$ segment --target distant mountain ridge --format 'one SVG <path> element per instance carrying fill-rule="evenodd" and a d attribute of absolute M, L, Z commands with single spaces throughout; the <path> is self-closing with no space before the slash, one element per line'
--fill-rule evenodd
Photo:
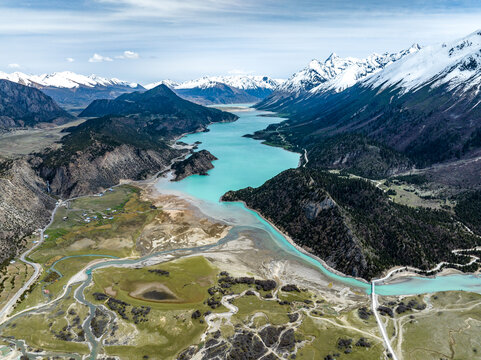
<path fill-rule="evenodd" d="M 139 84 L 135 83 L 131 83 L 114 78 L 109 79 L 92 74 L 88 76 L 78 74 L 68 71 L 61 72 L 55 72 L 50 74 L 34 75 L 30 75 L 20 72 L 16 72 L 9 74 L 0 71 L 0 79 L 4 79 L 19 83 L 28 86 L 38 87 L 77 88 L 83 86 L 92 88 L 98 86 L 126 86 L 134 89 L 139 87 Z"/>
<path fill-rule="evenodd" d="M 284 80 L 275 79 L 265 76 L 237 75 L 229 76 L 207 76 L 197 79 L 179 83 L 169 80 L 165 80 L 150 84 L 144 86 L 147 88 L 151 88 L 156 85 L 161 84 L 167 85 L 180 96 L 188 100 L 205 105 L 218 104 L 247 103 L 257 102 L 263 99 L 272 93 Z"/>
<path fill-rule="evenodd" d="M 265 76 L 239 75 L 219 76 L 206 76 L 201 78 L 180 83 L 169 79 L 147 84 L 143 86 L 137 83 L 133 83 L 113 78 L 100 77 L 94 74 L 87 76 L 67 71 L 38 75 L 31 75 L 20 72 L 8 73 L 0 72 L 0 78 L 39 89 L 51 97 L 62 106 L 69 109 L 82 109 L 86 107 L 93 101 L 99 99 L 113 99 L 125 93 L 149 90 L 162 84 L 167 86 L 183 98 L 203 105 L 241 103 L 255 103 L 263 99 L 273 92 L 284 81 L 280 79 L 275 79 Z"/>

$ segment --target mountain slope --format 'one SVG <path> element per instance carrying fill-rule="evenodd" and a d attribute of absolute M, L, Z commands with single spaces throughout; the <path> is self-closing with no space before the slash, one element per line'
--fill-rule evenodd
<path fill-rule="evenodd" d="M 48 222 L 50 218 L 50 214 L 55 205 L 55 199 L 46 193 L 46 183 L 33 170 L 30 165 L 25 159 L 7 160 L 0 159 L 0 198 L 0 264 L 12 257 L 18 255 L 24 244 L 19 240 L 30 234 L 37 229 L 44 227 Z"/>
<path fill-rule="evenodd" d="M 74 118 L 62 109 L 48 96 L 36 89 L 6 80 L 0 80 L 0 129 L 6 129 L 18 127 L 32 127 L 48 123 L 63 124 Z"/>
<path fill-rule="evenodd" d="M 324 139 L 346 133 L 353 133 L 365 136 L 409 157 L 419 166 L 427 166 L 434 163 L 472 156 L 481 150 L 481 105 L 480 80 L 481 74 L 481 32 L 476 32 L 467 37 L 451 43 L 427 47 L 402 58 L 369 77 L 340 92 L 310 93 L 295 99 L 286 99 L 282 104 L 266 105 L 261 107 L 287 114 L 291 117 L 279 130 L 295 147 L 311 149 Z M 276 137 L 278 133 L 272 126 L 269 130 L 256 136 L 265 138 Z"/>
<path fill-rule="evenodd" d="M 222 197 L 224 201 L 242 201 L 274 223 L 307 251 L 322 258 L 330 266 L 348 275 L 361 277 L 368 279 L 379 275 L 385 270 L 396 265 L 410 265 L 423 269 L 428 269 L 441 261 L 461 261 L 452 255 L 451 250 L 459 248 L 469 248 L 479 243 L 477 237 L 469 232 L 446 212 L 408 207 L 390 202 L 388 196 L 367 181 L 348 178 L 313 169 L 300 168 L 284 171 L 258 188 L 249 188 L 229 192 Z"/>
<path fill-rule="evenodd" d="M 163 137 L 164 132 L 155 121 L 147 121 L 143 118 L 135 116 L 125 117 L 106 116 L 102 118 L 88 120 L 80 125 L 65 130 L 70 134 L 61 139 L 61 147 L 55 147 L 38 155 L 39 160 L 35 167 L 43 179 L 49 182 L 52 193 L 64 197 L 68 197 L 98 192 L 116 184 L 122 179 L 143 179 L 168 167 L 174 158 L 180 156 L 182 152 L 171 148 Z"/>

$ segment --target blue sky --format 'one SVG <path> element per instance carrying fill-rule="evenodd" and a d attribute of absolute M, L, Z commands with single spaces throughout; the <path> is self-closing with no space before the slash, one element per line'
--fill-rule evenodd
<path fill-rule="evenodd" d="M 349 0 L 345 1 L 305 0 L 99 0 L 0 0 L 0 71 L 38 73 L 68 70 L 86 74 L 90 73 L 144 83 L 167 78 L 185 80 L 201 76 L 240 73 L 260 74 L 285 78 L 304 66 L 313 58 L 324 59 L 333 51 L 342 56 L 364 57 L 373 52 L 396 51 L 408 47 L 416 41 L 422 45 L 452 40 L 466 35 L 481 27 L 481 2 L 468 0 L 435 1 Z"/>

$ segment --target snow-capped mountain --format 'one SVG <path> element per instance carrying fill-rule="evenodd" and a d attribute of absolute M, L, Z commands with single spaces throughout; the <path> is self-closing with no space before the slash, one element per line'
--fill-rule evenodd
<path fill-rule="evenodd" d="M 290 118 L 283 128 L 289 138 L 305 147 L 322 143 L 324 139 L 346 133 L 365 136 L 402 153 L 419 166 L 424 166 L 443 161 L 481 155 L 481 30 L 458 40 L 447 43 L 429 46 L 422 49 L 416 47 L 409 49 L 397 56 L 382 56 L 382 60 L 373 62 L 381 66 L 367 74 L 354 72 L 362 77 L 352 84 L 351 68 L 358 69 L 358 64 L 349 66 L 336 75 L 307 91 L 299 91 L 295 93 L 274 93 L 258 105 L 258 108 L 288 114 Z M 319 66 L 315 73 L 330 76 L 326 69 L 341 69 L 340 65 L 332 67 L 333 57 Z"/>
<path fill-rule="evenodd" d="M 274 91 L 284 81 L 280 79 L 275 79 L 265 76 L 237 75 L 229 76 L 206 76 L 201 78 L 180 83 L 177 83 L 171 80 L 164 80 L 150 84 L 144 85 L 145 88 L 150 89 L 161 84 L 168 86 L 180 96 L 188 100 L 203 104 L 224 104 L 257 102 L 263 99 Z"/>
<path fill-rule="evenodd" d="M 68 71 L 63 72 L 55 72 L 51 74 L 34 75 L 30 75 L 19 72 L 15 72 L 10 74 L 2 72 L 0 72 L 0 79 L 5 79 L 28 86 L 33 86 L 41 88 L 45 87 L 66 88 L 72 89 L 73 88 L 78 88 L 82 86 L 92 88 L 98 86 L 108 87 L 109 86 L 123 86 L 133 88 L 138 88 L 138 83 L 131 83 L 114 78 L 110 79 L 105 78 L 94 75 L 85 76 Z"/>
<path fill-rule="evenodd" d="M 78 108 L 87 106 L 92 100 L 103 98 L 112 99 L 124 93 L 145 89 L 137 83 L 132 83 L 114 78 L 110 79 L 93 75 L 86 76 L 67 71 L 49 74 L 35 75 L 30 75 L 19 72 L 15 72 L 11 74 L 0 72 L 0 79 L 4 79 L 24 85 L 37 88 L 53 98 L 56 102 L 65 107 L 72 108 Z"/>
<path fill-rule="evenodd" d="M 451 90 L 461 87 L 465 92 L 474 88 L 480 89 L 481 85 L 481 29 L 461 39 L 448 43 L 439 44 L 423 48 L 413 56 L 407 57 L 394 64 L 365 81 L 365 86 L 379 87 L 383 89 L 394 86 L 402 88 L 403 93 L 414 91 L 428 84 L 433 88 L 445 85 Z"/>
<path fill-rule="evenodd" d="M 179 85 L 179 83 L 175 81 L 168 79 L 164 79 L 166 80 L 163 80 L 151 83 L 144 85 L 144 88 L 148 90 L 149 90 L 162 84 L 165 85 L 170 88 L 173 89 L 177 86 Z"/>
<path fill-rule="evenodd" d="M 33 86 L 33 87 L 37 86 L 36 82 L 32 80 L 32 78 L 36 77 L 32 75 L 28 75 L 20 72 L 9 73 L 1 72 L 0 70 L 0 79 L 8 80 L 22 85 L 29 86 Z"/>
<path fill-rule="evenodd" d="M 373 54 L 364 59 L 359 59 L 351 57 L 343 58 L 333 53 L 324 61 L 312 60 L 307 67 L 296 73 L 276 90 L 280 92 L 295 93 L 310 91 L 317 92 L 328 89 L 336 91 L 341 91 L 353 85 L 364 78 L 397 61 L 405 56 L 416 52 L 420 50 L 419 44 L 414 44 L 409 48 L 396 53 Z"/>
<path fill-rule="evenodd" d="M 280 85 L 281 81 L 272 79 L 266 76 L 235 75 L 230 76 L 218 76 L 204 77 L 179 84 L 175 89 L 182 89 L 205 88 L 214 87 L 218 83 L 222 83 L 235 88 L 244 90 L 265 89 L 273 90 Z"/>

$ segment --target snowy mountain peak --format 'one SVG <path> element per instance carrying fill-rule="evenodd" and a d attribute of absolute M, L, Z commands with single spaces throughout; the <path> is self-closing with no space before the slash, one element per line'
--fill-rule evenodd
<path fill-rule="evenodd" d="M 391 54 L 387 53 L 383 54 L 373 54 L 364 59 L 359 59 L 350 57 L 342 58 L 332 52 L 324 62 L 315 59 L 310 62 L 307 67 L 295 74 L 278 88 L 279 92 L 290 93 L 300 93 L 308 91 L 316 93 L 328 90 L 341 91 L 353 85 L 365 77 L 372 74 L 407 55 L 419 51 L 420 47 L 417 43 L 409 48 L 400 52 Z"/>
<path fill-rule="evenodd" d="M 479 30 L 463 38 L 449 43 L 439 44 L 423 48 L 411 55 L 404 58 L 378 74 L 365 81 L 367 86 L 381 86 L 385 88 L 392 86 L 400 87 L 403 92 L 413 91 L 428 84 L 433 87 L 437 87 L 443 85 L 447 85 L 450 89 L 459 88 L 465 91 L 477 87 L 479 88 L 481 83 L 481 31 Z"/>
<path fill-rule="evenodd" d="M 409 53 L 418 51 L 422 48 L 421 47 L 418 43 L 415 43 L 408 49 L 407 50 Z"/>
<path fill-rule="evenodd" d="M 112 86 L 122 86 L 132 88 L 137 88 L 139 84 L 123 81 L 115 78 L 111 79 L 104 78 L 93 74 L 88 76 L 82 75 L 69 71 L 65 71 L 61 72 L 55 72 L 50 74 L 34 75 L 28 75 L 20 72 L 16 72 L 9 74 L 0 71 L 0 78 L 5 79 L 28 86 L 32 86 L 40 88 L 48 87 L 61 88 L 66 88 L 71 89 L 81 87 L 89 87 L 91 88 L 99 86 L 103 87 Z"/>
<path fill-rule="evenodd" d="M 333 62 L 341 58 L 334 52 L 332 52 L 328 57 L 325 62 L 325 63 L 329 62 Z"/>
<path fill-rule="evenodd" d="M 7 80 L 27 86 L 31 86 L 34 85 L 32 81 L 29 76 L 23 73 L 19 72 L 14 72 L 9 74 L 4 72 L 0 72 L 0 79 L 4 79 Z"/>
<path fill-rule="evenodd" d="M 319 60 L 315 59 L 311 60 L 307 67 L 309 69 L 310 69 L 314 70 L 318 72 L 322 71 L 322 65 L 323 65 Z"/>
<path fill-rule="evenodd" d="M 207 76 L 197 79 L 184 82 L 174 86 L 175 89 L 190 89 L 199 88 L 204 89 L 214 87 L 223 84 L 239 89 L 245 90 L 264 89 L 274 90 L 282 81 L 265 76 L 239 75 L 232 75 L 228 76 Z"/>
<path fill-rule="evenodd" d="M 149 90 L 158 86 L 162 84 L 172 89 L 179 85 L 180 84 L 170 79 L 167 79 L 155 82 L 154 82 L 143 86 L 148 90 Z"/>

